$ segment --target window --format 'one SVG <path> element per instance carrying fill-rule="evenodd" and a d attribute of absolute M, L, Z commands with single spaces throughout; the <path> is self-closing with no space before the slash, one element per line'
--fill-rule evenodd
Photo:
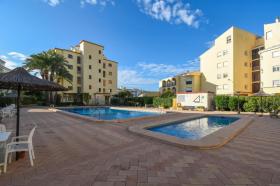
<path fill-rule="evenodd" d="M 280 87 L 280 80 L 273 80 L 273 87 Z"/>
<path fill-rule="evenodd" d="M 227 36 L 226 41 L 227 45 L 229 43 L 231 43 L 231 36 Z"/>
<path fill-rule="evenodd" d="M 244 76 L 246 78 L 248 78 L 248 73 L 245 73 Z"/>
<path fill-rule="evenodd" d="M 192 88 L 186 88 L 186 90 L 184 91 L 188 92 L 192 92 Z"/>
<path fill-rule="evenodd" d="M 246 63 L 245 61 L 244 66 L 247 67 L 248 65 L 247 61 Z"/>
<path fill-rule="evenodd" d="M 273 38 L 272 37 L 272 31 L 268 31 L 267 33 L 266 31 L 266 40 Z"/>
<path fill-rule="evenodd" d="M 89 89 L 92 89 L 92 87 L 93 86 L 89 85 Z"/>
<path fill-rule="evenodd" d="M 77 56 L 77 64 L 81 64 L 81 60 L 80 56 Z"/>
<path fill-rule="evenodd" d="M 228 74 L 227 73 L 223 73 L 223 78 L 227 78 L 228 76 Z"/>
<path fill-rule="evenodd" d="M 99 73 L 101 73 L 101 69 L 99 69 Z"/>
<path fill-rule="evenodd" d="M 81 87 L 77 87 L 77 92 L 80 93 L 81 93 Z"/>
<path fill-rule="evenodd" d="M 223 87 L 224 90 L 229 90 L 229 85 L 228 84 L 224 84 Z"/>
<path fill-rule="evenodd" d="M 107 92 L 106 91 L 104 87 L 103 89 L 103 93 Z"/>
<path fill-rule="evenodd" d="M 99 88 L 99 92 L 101 92 L 101 88 Z"/>
<path fill-rule="evenodd" d="M 224 50 L 223 53 L 224 56 L 228 54 L 228 51 L 226 50 Z"/>
<path fill-rule="evenodd" d="M 244 85 L 245 90 L 249 89 L 248 88 L 248 86 L 246 85 Z"/>
<path fill-rule="evenodd" d="M 192 80 L 187 80 L 186 83 L 186 85 L 191 85 L 192 84 Z"/>
<path fill-rule="evenodd" d="M 104 62 L 103 64 L 103 68 L 105 69 L 106 68 L 106 64 Z"/>
<path fill-rule="evenodd" d="M 92 77 L 93 76 L 89 75 L 89 79 L 92 79 Z"/>
<path fill-rule="evenodd" d="M 101 82 L 101 78 L 99 78 L 99 84 Z"/>
<path fill-rule="evenodd" d="M 92 69 L 92 67 L 93 66 L 89 65 L 89 69 Z"/>
<path fill-rule="evenodd" d="M 69 54 L 68 53 L 68 58 L 72 59 L 73 57 L 73 55 Z"/>
<path fill-rule="evenodd" d="M 103 53 L 101 52 L 103 51 L 99 50 L 99 54 Z"/>
<path fill-rule="evenodd" d="M 217 68 L 222 68 L 222 63 L 218 63 L 217 66 Z"/>
<path fill-rule="evenodd" d="M 222 52 L 218 52 L 217 55 L 217 57 L 221 57 L 222 56 Z"/>
<path fill-rule="evenodd" d="M 81 77 L 77 77 L 77 84 L 81 84 Z"/>
<path fill-rule="evenodd" d="M 77 68 L 77 71 L 80 75 L 81 71 L 81 67 L 79 65 Z"/>
<path fill-rule="evenodd" d="M 89 55 L 89 59 L 92 59 L 92 57 L 93 56 Z"/>
<path fill-rule="evenodd" d="M 226 61 L 224 62 L 223 63 L 223 67 L 228 67 L 229 65 L 230 64 Z"/>
<path fill-rule="evenodd" d="M 104 70 L 103 72 L 103 76 L 105 79 L 106 76 L 106 72 Z"/>
<path fill-rule="evenodd" d="M 73 87 L 72 86 L 68 86 L 68 91 L 73 90 Z"/>
<path fill-rule="evenodd" d="M 245 57 L 246 56 L 248 56 L 248 51 L 246 49 L 244 52 Z"/>
<path fill-rule="evenodd" d="M 112 80 L 109 80 L 108 83 L 111 84 L 112 84 Z"/>
<path fill-rule="evenodd" d="M 280 72 L 280 66 L 273 66 L 273 72 Z"/>
<path fill-rule="evenodd" d="M 222 90 L 222 85 L 218 85 L 217 88 L 217 90 Z"/>
<path fill-rule="evenodd" d="M 217 79 L 221 79 L 221 74 L 217 74 Z"/>
<path fill-rule="evenodd" d="M 112 64 L 110 63 L 107 65 L 110 67 L 112 67 Z"/>
<path fill-rule="evenodd" d="M 73 69 L 73 65 L 68 65 L 68 69 Z"/>
<path fill-rule="evenodd" d="M 112 89 L 110 89 L 110 94 L 112 91 Z"/>
<path fill-rule="evenodd" d="M 109 75 L 112 76 L 112 72 L 109 72 Z"/>
<path fill-rule="evenodd" d="M 280 51 L 274 51 L 273 53 L 272 51 L 272 56 L 273 58 L 280 57 Z"/>
<path fill-rule="evenodd" d="M 106 80 L 104 78 L 103 82 L 103 86 L 106 86 Z"/>
<path fill-rule="evenodd" d="M 101 60 L 99 60 L 99 64 L 101 64 Z"/>

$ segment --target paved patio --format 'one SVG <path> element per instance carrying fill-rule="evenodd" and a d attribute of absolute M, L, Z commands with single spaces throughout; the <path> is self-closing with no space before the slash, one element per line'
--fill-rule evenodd
<path fill-rule="evenodd" d="M 34 139 L 35 157 L 35 167 L 31 168 L 27 157 L 9 165 L 7 174 L 0 175 L 0 186 L 19 185 L 37 186 L 50 185 L 89 185 L 100 186 L 107 185 L 111 186 L 158 185 L 162 186 L 181 185 L 265 185 L 280 185 L 280 120 L 272 119 L 267 117 L 259 118 L 242 133 L 232 141 L 223 147 L 215 150 L 186 150 L 151 139 L 135 135 L 127 130 L 128 123 L 118 124 L 95 124 L 91 122 L 77 119 L 61 114 L 50 112 L 45 109 L 23 109 L 21 121 L 22 131 L 27 133 L 32 127 L 33 122 L 38 125 L 38 129 L 35 133 Z M 133 123 L 152 122 L 160 119 L 186 117 L 187 114 L 177 113 L 134 122 Z M 15 119 L 5 121 L 10 129 L 14 127 Z"/>

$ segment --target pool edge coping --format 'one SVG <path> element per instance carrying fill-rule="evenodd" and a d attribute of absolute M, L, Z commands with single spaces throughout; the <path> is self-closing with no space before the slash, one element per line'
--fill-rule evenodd
<path fill-rule="evenodd" d="M 147 119 L 155 117 L 160 117 L 161 115 L 162 114 L 157 115 L 147 116 L 132 118 L 128 119 L 110 120 L 100 120 L 96 118 L 83 115 L 82 115 L 75 113 L 62 110 L 60 109 L 67 108 L 75 108 L 84 107 L 82 106 L 77 107 L 73 106 L 74 107 L 57 107 L 49 109 L 50 110 L 54 112 L 66 115 L 71 117 L 78 118 L 83 120 L 92 121 L 98 123 L 123 123 L 132 121 L 136 121 L 144 119 Z M 116 109 L 118 107 L 102 106 L 84 106 L 87 107 L 103 107 L 112 108 Z M 118 109 L 121 110 L 136 111 L 141 112 L 141 111 L 130 109 L 132 110 L 124 109 Z M 173 114 L 170 112 L 164 112 L 164 114 L 169 114 L 167 113 Z M 150 112 L 152 112 L 151 110 Z"/>
<path fill-rule="evenodd" d="M 202 149 L 212 149 L 219 148 L 223 146 L 229 142 L 237 136 L 249 126 L 254 120 L 252 116 L 242 116 L 238 115 L 239 119 L 231 124 L 216 131 L 200 139 L 196 140 L 188 140 L 165 134 L 161 133 L 154 132 L 146 129 L 150 128 L 167 125 L 176 122 L 180 122 L 187 121 L 200 118 L 207 116 L 225 116 L 220 114 L 214 115 L 204 114 L 193 116 L 188 116 L 187 118 L 174 121 L 170 122 L 152 123 L 130 126 L 128 127 L 128 131 L 139 135 L 144 136 L 164 142 L 170 144 L 185 148 Z M 234 117 L 235 115 L 231 115 Z"/>

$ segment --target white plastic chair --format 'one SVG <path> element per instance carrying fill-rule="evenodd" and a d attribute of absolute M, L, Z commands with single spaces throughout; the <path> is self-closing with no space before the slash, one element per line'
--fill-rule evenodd
<path fill-rule="evenodd" d="M 0 124 L 0 132 L 3 131 L 1 132 L 6 132 L 6 126 L 2 124 Z"/>
<path fill-rule="evenodd" d="M 7 144 L 6 149 L 4 167 L 4 172 L 6 172 L 7 168 L 7 164 L 9 153 L 15 152 L 28 151 L 29 153 L 29 157 L 31 165 L 32 166 L 34 165 L 33 161 L 35 158 L 34 150 L 33 145 L 33 140 L 32 142 L 33 137 L 36 127 L 34 127 L 30 132 L 28 136 L 23 136 L 13 137 L 11 143 Z M 11 160 L 11 155 L 10 157 L 10 162 Z"/>

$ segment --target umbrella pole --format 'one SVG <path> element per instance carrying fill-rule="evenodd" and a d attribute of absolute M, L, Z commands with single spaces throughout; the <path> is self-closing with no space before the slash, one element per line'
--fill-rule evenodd
<path fill-rule="evenodd" d="M 18 95 L 17 98 L 17 117 L 16 132 L 16 136 L 19 136 L 19 129 L 20 115 L 20 85 L 18 85 L 17 94 Z M 16 153 L 16 160 L 18 160 L 18 153 Z"/>

